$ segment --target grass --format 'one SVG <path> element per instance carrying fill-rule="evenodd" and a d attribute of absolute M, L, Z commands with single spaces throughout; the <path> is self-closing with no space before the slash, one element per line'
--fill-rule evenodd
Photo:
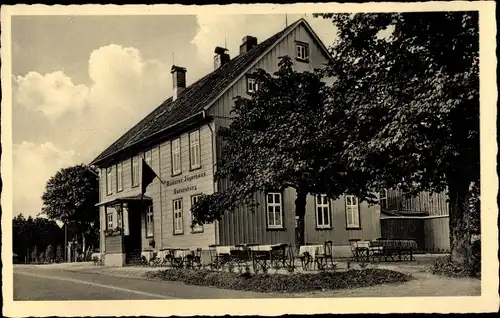
<path fill-rule="evenodd" d="M 385 269 L 374 269 L 352 270 L 340 272 L 325 272 L 306 274 L 295 274 L 291 275 L 277 274 L 261 274 L 218 272 L 205 270 L 171 269 L 161 271 L 149 272 L 146 274 L 148 278 L 170 281 L 182 282 L 187 284 L 194 285 L 210 286 L 227 289 L 261 292 L 281 292 L 285 293 L 315 291 L 320 290 L 328 290 L 347 289 L 393 283 L 401 283 L 413 279 L 412 276 L 398 272 Z"/>

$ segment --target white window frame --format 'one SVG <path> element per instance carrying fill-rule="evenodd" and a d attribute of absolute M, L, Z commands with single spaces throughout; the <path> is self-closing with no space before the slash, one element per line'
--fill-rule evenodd
<path fill-rule="evenodd" d="M 106 167 L 106 191 L 107 195 L 111 195 L 113 193 L 112 188 L 112 167 L 108 167 L 107 169 Z"/>
<path fill-rule="evenodd" d="M 117 192 L 122 191 L 123 189 L 123 162 L 121 162 L 116 165 L 116 188 Z"/>
<path fill-rule="evenodd" d="M 304 61 L 310 60 L 309 59 L 309 47 L 307 43 L 297 42 L 296 45 L 296 55 L 297 59 Z"/>
<path fill-rule="evenodd" d="M 353 195 L 346 195 L 345 197 L 346 215 L 346 226 L 349 230 L 349 228 L 354 229 L 359 229 L 360 227 L 360 220 L 359 201 L 357 197 Z"/>
<path fill-rule="evenodd" d="M 149 205 L 146 210 L 146 219 L 145 223 L 146 229 L 145 234 L 146 232 L 146 237 L 153 237 L 154 235 L 154 216 L 153 205 Z"/>
<path fill-rule="evenodd" d="M 201 167 L 201 157 L 200 136 L 200 130 L 196 130 L 196 131 L 190 133 L 189 136 L 189 141 L 190 147 L 189 146 L 190 167 L 192 169 L 196 169 Z"/>
<path fill-rule="evenodd" d="M 247 92 L 252 93 L 256 92 L 258 89 L 257 79 L 253 77 L 247 77 Z"/>
<path fill-rule="evenodd" d="M 277 229 L 275 228 L 281 229 L 284 227 L 283 222 L 283 205 L 282 194 L 278 192 L 267 192 L 266 195 L 266 205 L 267 227 L 270 229 Z M 278 225 L 277 219 L 278 212 L 275 211 L 279 208 L 279 223 Z M 279 198 L 279 203 L 276 203 L 276 198 Z M 271 195 L 272 202 L 269 201 Z"/>
<path fill-rule="evenodd" d="M 132 187 L 136 187 L 139 186 L 139 158 L 140 157 L 136 156 L 132 158 L 132 176 L 131 180 L 132 184 Z"/>
<path fill-rule="evenodd" d="M 171 155 L 172 175 L 174 176 L 182 173 L 181 158 L 181 142 L 180 138 L 177 138 L 171 141 Z"/>
<path fill-rule="evenodd" d="M 198 224 L 192 227 L 192 233 L 199 233 L 203 232 L 203 225 L 198 225 Z M 202 195 L 200 194 L 196 195 L 191 196 L 191 207 L 193 207 L 195 203 L 195 201 Z M 191 223 L 193 220 L 193 214 L 191 211 Z"/>
<path fill-rule="evenodd" d="M 183 226 L 184 228 L 183 219 L 183 199 L 182 198 L 173 200 L 173 206 L 172 204 L 173 210 L 173 222 L 174 234 L 183 234 Z"/>
<path fill-rule="evenodd" d="M 117 210 L 117 228 L 123 228 L 122 219 L 122 213 L 124 212 L 118 212 Z"/>
<path fill-rule="evenodd" d="M 109 230 L 113 229 L 113 214 L 112 212 L 108 212 L 106 215 L 106 222 L 107 220 L 106 224 L 106 228 Z"/>
<path fill-rule="evenodd" d="M 330 201 L 329 199 L 326 195 L 322 194 L 320 195 L 316 195 L 315 198 L 316 224 L 317 228 L 331 228 L 332 226 L 331 222 L 330 205 Z M 320 212 L 321 214 L 322 223 L 320 225 L 319 218 L 320 220 L 319 216 Z"/>

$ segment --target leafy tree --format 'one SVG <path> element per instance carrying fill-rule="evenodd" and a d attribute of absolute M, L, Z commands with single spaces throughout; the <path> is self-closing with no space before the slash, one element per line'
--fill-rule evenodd
<path fill-rule="evenodd" d="M 52 177 L 48 180 L 45 191 L 42 196 L 43 204 L 42 212 L 51 219 L 58 220 L 68 225 L 75 233 L 79 233 L 85 235 L 92 233 L 93 235 L 90 239 L 91 242 L 95 241 L 95 230 L 99 225 L 99 216 L 97 208 L 95 206 L 98 202 L 98 185 L 97 172 L 92 167 L 81 164 L 72 167 L 64 168 L 59 171 Z"/>
<path fill-rule="evenodd" d="M 218 219 L 226 212 L 232 212 L 242 203 L 255 210 L 256 205 L 255 194 L 266 189 L 277 189 L 292 188 L 296 190 L 295 212 L 298 217 L 298 244 L 304 244 L 304 218 L 306 210 L 306 199 L 308 194 L 327 194 L 332 200 L 354 185 L 349 183 L 351 179 L 346 178 L 345 165 L 341 157 L 343 146 L 342 140 L 336 138 L 336 124 L 344 115 L 329 103 L 331 93 L 321 70 L 310 72 L 295 72 L 290 57 L 282 57 L 279 62 L 279 69 L 273 76 L 260 69 L 254 74 L 259 89 L 249 97 L 236 97 L 233 112 L 235 116 L 228 128 L 221 129 L 218 134 L 223 140 L 222 155 L 217 164 L 216 180 L 227 185 L 223 191 L 210 195 L 201 197 L 192 209 L 195 223 L 203 223 Z"/>
<path fill-rule="evenodd" d="M 338 40 L 331 48 L 332 60 L 328 74 L 335 77 L 332 100 L 339 107 L 345 109 L 345 131 L 339 135 L 347 144 L 345 156 L 350 169 L 368 174 L 367 188 L 389 188 L 398 187 L 410 195 L 423 191 L 439 192 L 446 190 L 449 196 L 451 253 L 453 261 L 464 264 L 470 261 L 469 207 L 470 189 L 475 185 L 479 190 L 479 101 L 478 12 L 427 12 L 423 13 L 330 14 L 321 15 L 332 20 L 338 31 Z"/>
<path fill-rule="evenodd" d="M 63 243 L 64 234 L 63 230 L 52 220 L 40 217 L 34 218 L 30 216 L 26 219 L 21 213 L 17 216 L 13 218 L 13 250 L 19 257 L 19 259 L 30 258 L 30 251 L 32 251 L 33 246 L 37 246 L 38 249 L 45 250 L 50 245 L 54 246 L 54 245 Z"/>
<path fill-rule="evenodd" d="M 58 245 L 56 249 L 56 262 L 58 262 L 58 263 L 63 261 L 63 250 L 61 246 L 62 245 Z"/>

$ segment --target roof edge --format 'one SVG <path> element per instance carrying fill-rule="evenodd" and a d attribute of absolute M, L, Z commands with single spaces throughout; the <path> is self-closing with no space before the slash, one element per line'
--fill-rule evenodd
<path fill-rule="evenodd" d="M 312 34 L 313 37 L 319 45 L 325 55 L 329 58 L 331 58 L 331 55 L 328 50 L 323 43 L 316 33 L 309 24 L 303 17 L 291 24 L 288 30 L 281 35 L 273 44 L 256 59 L 233 81 L 218 95 L 208 104 L 204 107 L 204 111 L 206 111 L 232 87 L 238 81 L 253 67 L 267 54 L 281 41 L 296 28 L 303 23 L 308 31 Z"/>
<path fill-rule="evenodd" d="M 174 124 L 164 128 L 145 138 L 143 138 L 124 148 L 116 152 L 110 154 L 98 160 L 94 159 L 89 165 L 98 165 L 102 163 L 111 157 L 116 156 L 116 155 L 124 152 L 145 141 L 153 138 L 167 131 L 175 128 L 180 125 L 201 115 L 204 118 L 206 118 L 206 112 L 203 110 L 177 122 Z"/>

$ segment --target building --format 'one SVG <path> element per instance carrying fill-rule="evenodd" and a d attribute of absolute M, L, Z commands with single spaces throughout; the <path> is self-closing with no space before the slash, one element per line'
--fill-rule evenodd
<path fill-rule="evenodd" d="M 387 191 L 380 197 L 381 217 L 381 236 L 388 239 L 395 238 L 404 238 L 413 239 L 417 242 L 418 250 L 424 252 L 441 253 L 450 251 L 449 223 L 449 213 L 446 193 L 437 193 L 421 192 L 417 196 L 409 198 L 405 197 L 403 193 L 395 188 Z"/>
<path fill-rule="evenodd" d="M 311 70 L 322 67 L 329 57 L 327 50 L 305 19 L 301 19 L 261 43 L 253 36 L 244 36 L 238 55 L 232 59 L 225 48 L 215 48 L 214 71 L 186 88 L 186 78 L 187 68 L 172 65 L 173 95 L 106 149 L 91 163 L 100 169 L 100 192 L 101 248 L 107 265 L 122 265 L 135 260 L 144 251 L 171 248 L 207 247 L 212 244 L 229 245 L 241 243 L 295 243 L 294 190 L 287 189 L 280 193 L 266 193 L 258 196 L 259 208 L 255 213 L 242 209 L 226 216 L 219 222 L 191 228 L 190 208 L 200 194 L 210 194 L 221 189 L 221 185 L 214 182 L 214 166 L 221 151 L 221 144 L 216 135 L 219 128 L 229 125 L 228 119 L 234 98 L 255 89 L 255 81 L 249 74 L 260 67 L 271 73 L 278 69 L 278 57 L 288 55 L 295 59 L 295 68 L 299 71 Z M 316 199 L 311 196 L 307 202 L 305 241 L 321 243 L 331 239 L 338 250 L 350 253 L 349 238 L 372 239 L 380 237 L 380 212 L 378 206 L 369 206 L 352 196 L 345 196 L 333 201 L 323 197 Z M 159 176 L 146 189 L 145 196 L 141 198 L 142 158 Z"/>

